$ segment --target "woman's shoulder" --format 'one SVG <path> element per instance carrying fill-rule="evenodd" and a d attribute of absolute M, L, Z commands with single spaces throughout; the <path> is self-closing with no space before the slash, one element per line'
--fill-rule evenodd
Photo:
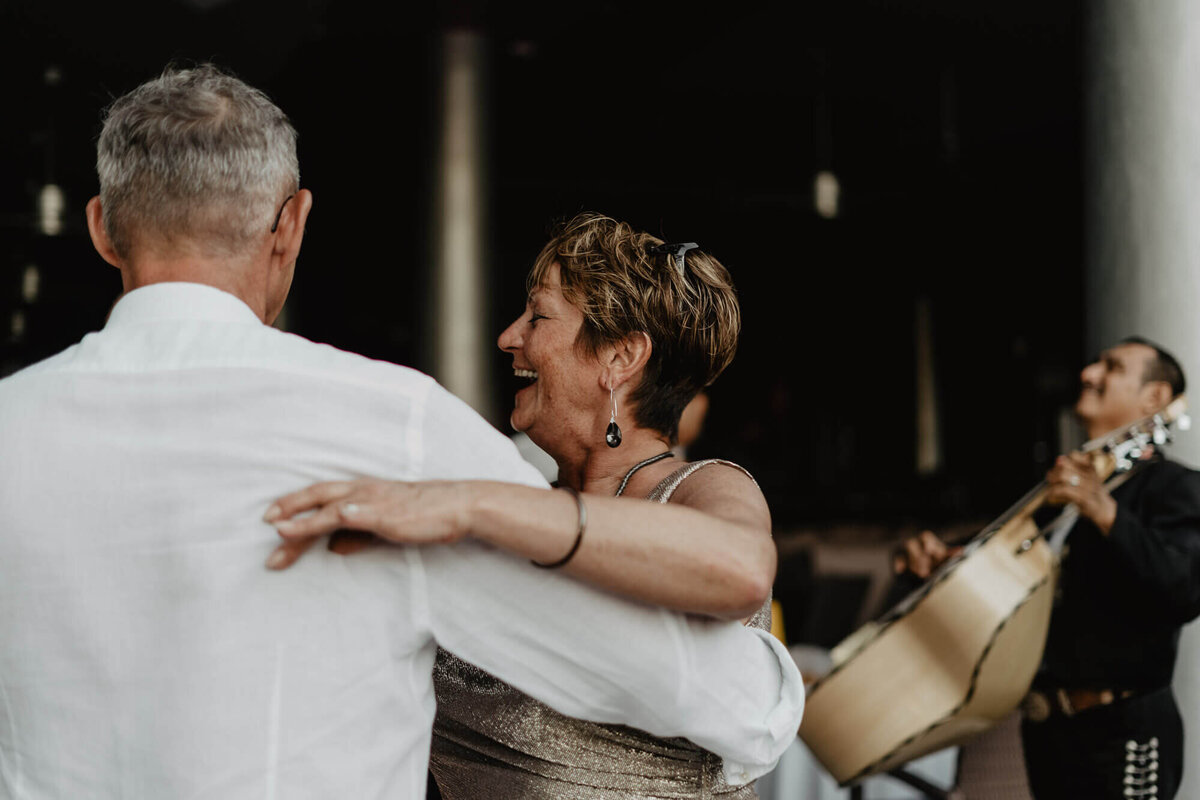
<path fill-rule="evenodd" d="M 676 492 L 686 481 L 690 484 L 688 489 L 709 490 L 720 488 L 729 491 L 743 490 L 761 494 L 759 487 L 752 474 L 744 467 L 734 462 L 718 458 L 710 458 L 685 463 L 679 466 L 662 480 L 645 499 L 663 503 L 669 502 Z"/>

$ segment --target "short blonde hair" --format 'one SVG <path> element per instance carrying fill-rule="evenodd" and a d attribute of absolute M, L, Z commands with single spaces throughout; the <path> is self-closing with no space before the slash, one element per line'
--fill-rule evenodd
<path fill-rule="evenodd" d="M 584 319 L 576 344 L 591 354 L 634 333 L 645 332 L 652 342 L 652 352 L 641 381 L 629 398 L 636 405 L 635 420 L 639 426 L 663 433 L 674 443 L 683 409 L 701 389 L 711 384 L 734 358 L 740 329 L 740 310 L 729 272 L 717 259 L 699 249 L 687 250 L 682 271 L 678 270 L 674 256 L 649 252 L 664 241 L 607 216 L 586 211 L 556 226 L 529 273 L 527 285 L 531 292 L 545 282 L 548 271 L 558 263 L 563 296 L 582 311 Z"/>

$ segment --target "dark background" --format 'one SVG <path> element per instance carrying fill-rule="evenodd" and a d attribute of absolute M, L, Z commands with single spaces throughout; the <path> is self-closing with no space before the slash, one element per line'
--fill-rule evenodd
<path fill-rule="evenodd" d="M 552 219 L 584 209 L 603 211 L 670 240 L 695 240 L 732 269 L 746 323 L 737 360 L 711 390 L 712 410 L 692 456 L 718 454 L 744 463 L 763 483 L 779 530 L 844 521 L 935 524 L 998 513 L 1041 476 L 1056 451 L 1060 410 L 1071 401 L 1082 361 L 1081 5 L 1077 2 L 923 0 L 705 4 L 670 2 L 368 4 L 359 0 L 185 0 L 91 5 L 9 1 L 0 6 L 0 69 L 8 101 L 0 148 L 0 375 L 54 352 L 99 326 L 119 290 L 118 275 L 92 252 L 83 224 L 82 206 L 95 191 L 94 145 L 104 104 L 160 71 L 168 61 L 212 60 L 269 93 L 299 129 L 302 182 L 317 198 L 287 314 L 291 330 L 314 339 L 428 370 L 425 298 L 439 36 L 449 26 L 471 25 L 490 42 L 491 264 L 495 289 L 488 329 L 499 332 L 522 308 L 524 275 Z M 936 475 L 916 475 L 913 308 L 922 296 L 932 304 L 944 461 Z M 66 193 L 66 230 L 56 238 L 37 234 L 34 212 L 39 189 L 51 181 Z M 839 217 L 825 220 L 813 211 L 812 184 L 818 169 L 836 173 L 843 193 Z M 41 268 L 41 293 L 31 305 L 20 294 L 20 277 L 29 263 Z M 498 406 L 509 407 L 508 361 L 497 352 Z M 24 330 L 10 335 L 8 319 L 19 310 Z"/>

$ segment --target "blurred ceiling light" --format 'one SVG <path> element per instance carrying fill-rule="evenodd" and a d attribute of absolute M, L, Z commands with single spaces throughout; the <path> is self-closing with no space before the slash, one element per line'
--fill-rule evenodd
<path fill-rule="evenodd" d="M 62 190 L 56 184 L 47 184 L 42 187 L 39 197 L 39 226 L 42 233 L 49 236 L 58 235 L 62 230 L 62 217 L 65 204 L 65 199 Z"/>
<path fill-rule="evenodd" d="M 40 273 L 37 266 L 30 264 L 24 269 L 22 284 L 22 297 L 25 302 L 31 304 L 35 302 L 38 296 L 40 287 Z"/>
<path fill-rule="evenodd" d="M 821 216 L 827 219 L 837 218 L 839 211 L 839 205 L 840 185 L 835 175 L 829 171 L 820 171 L 815 175 L 813 187 L 813 199 L 816 212 Z"/>
<path fill-rule="evenodd" d="M 22 310 L 13 311 L 11 318 L 10 327 L 11 336 L 13 341 L 19 341 L 23 339 L 26 328 L 26 319 Z"/>

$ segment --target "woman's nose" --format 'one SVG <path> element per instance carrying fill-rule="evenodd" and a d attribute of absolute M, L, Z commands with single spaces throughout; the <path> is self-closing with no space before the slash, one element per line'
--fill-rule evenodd
<path fill-rule="evenodd" d="M 499 336 L 497 342 L 498 347 L 505 352 L 509 352 L 520 347 L 521 342 L 521 338 L 518 332 L 521 318 L 518 318 L 505 329 Z"/>

